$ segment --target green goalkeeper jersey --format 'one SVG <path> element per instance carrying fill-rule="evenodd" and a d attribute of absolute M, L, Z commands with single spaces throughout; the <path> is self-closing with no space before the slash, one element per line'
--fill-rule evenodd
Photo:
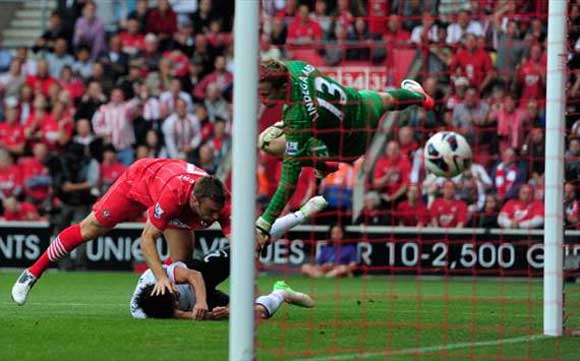
<path fill-rule="evenodd" d="M 385 109 L 378 93 L 370 91 L 358 91 L 352 88 L 343 86 L 308 63 L 297 61 L 287 61 L 286 65 L 290 74 L 290 92 L 287 102 L 284 106 L 282 116 L 285 127 L 286 145 L 282 168 L 280 183 L 262 218 L 270 224 L 276 219 L 293 194 L 303 165 L 312 165 L 315 160 L 332 160 L 344 162 L 350 162 L 364 154 Z"/>

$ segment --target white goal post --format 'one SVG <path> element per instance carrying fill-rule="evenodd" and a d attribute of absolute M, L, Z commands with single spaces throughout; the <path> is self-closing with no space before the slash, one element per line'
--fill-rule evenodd
<path fill-rule="evenodd" d="M 561 336 L 563 332 L 563 237 L 564 233 L 563 214 L 564 148 L 565 130 L 565 89 L 567 42 L 566 22 L 568 1 L 549 1 L 547 60 L 546 125 L 545 182 L 545 190 L 544 267 L 543 320 L 544 336 Z"/>
<path fill-rule="evenodd" d="M 232 221 L 231 272 L 230 280 L 231 288 L 231 310 L 229 328 L 229 360 L 236 361 L 254 360 L 254 312 L 255 236 L 256 168 L 256 138 L 258 101 L 257 96 L 258 68 L 258 51 L 259 1 L 236 0 L 235 7 L 234 38 L 234 107 L 232 167 Z"/>

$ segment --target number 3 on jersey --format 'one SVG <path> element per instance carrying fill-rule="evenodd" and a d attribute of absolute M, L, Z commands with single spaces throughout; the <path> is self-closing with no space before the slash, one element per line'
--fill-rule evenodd
<path fill-rule="evenodd" d="M 315 90 L 319 93 L 317 96 L 318 105 L 326 110 L 335 116 L 341 123 L 344 117 L 344 113 L 337 108 L 337 107 L 332 103 L 336 101 L 334 99 L 330 100 L 324 99 L 329 97 L 334 98 L 338 98 L 338 104 L 342 106 L 346 104 L 347 100 L 346 94 L 340 85 L 334 83 L 327 80 L 323 77 L 316 77 L 314 82 Z"/>

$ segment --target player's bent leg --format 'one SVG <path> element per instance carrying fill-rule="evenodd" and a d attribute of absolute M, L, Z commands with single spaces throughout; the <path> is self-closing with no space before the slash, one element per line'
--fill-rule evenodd
<path fill-rule="evenodd" d="M 167 242 L 169 250 L 170 257 L 173 262 L 181 262 L 188 261 L 192 258 L 193 246 L 193 232 L 190 230 L 169 228 L 164 231 L 163 234 Z"/>
<path fill-rule="evenodd" d="M 304 223 L 304 221 L 327 207 L 328 203 L 323 196 L 316 196 L 311 198 L 297 211 L 276 219 L 270 230 L 270 240 L 274 241 L 278 239 L 288 232 L 289 230 L 298 225 Z"/>
<path fill-rule="evenodd" d="M 384 110 L 400 110 L 413 105 L 418 105 L 423 107 L 428 110 L 432 109 L 434 105 L 434 100 L 429 96 L 418 82 L 410 79 L 405 79 L 401 84 L 401 88 L 378 93 L 385 108 Z"/>
<path fill-rule="evenodd" d="M 51 243 L 48 248 L 34 264 L 22 273 L 14 285 L 11 292 L 11 297 L 15 303 L 22 305 L 26 302 L 29 293 L 36 282 L 51 263 L 57 262 L 81 244 L 104 234 L 111 229 L 100 224 L 92 211 L 80 224 L 76 224 L 68 227 L 58 234 L 56 238 Z"/>

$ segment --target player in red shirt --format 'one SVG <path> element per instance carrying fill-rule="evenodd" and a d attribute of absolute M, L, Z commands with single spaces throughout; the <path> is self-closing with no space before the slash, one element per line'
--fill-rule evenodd
<path fill-rule="evenodd" d="M 288 44 L 295 45 L 309 45 L 322 39 L 322 29 L 318 23 L 310 19 L 310 12 L 307 5 L 300 5 L 298 9 L 298 13 L 295 20 L 289 25 L 287 38 Z"/>
<path fill-rule="evenodd" d="M 61 232 L 38 260 L 19 277 L 12 290 L 12 297 L 15 302 L 21 305 L 25 303 L 31 288 L 52 262 L 56 262 L 81 244 L 97 238 L 107 233 L 119 223 L 137 218 L 146 210 L 148 218 L 141 236 L 141 250 L 157 280 L 154 293 L 163 295 L 166 290 L 173 293 L 173 286 L 163 269 L 156 247 L 156 239 L 163 235 L 167 242 L 172 261 L 185 261 L 191 254 L 193 243 L 193 230 L 206 228 L 218 221 L 226 238 L 230 236 L 230 210 L 227 190 L 217 178 L 207 175 L 204 171 L 192 164 L 179 160 L 145 158 L 134 163 L 95 204 L 91 213 L 79 224 L 72 225 Z"/>
<path fill-rule="evenodd" d="M 491 75 L 492 63 L 490 56 L 485 51 L 478 48 L 476 39 L 473 34 L 467 34 L 465 49 L 460 48 L 454 56 L 450 65 L 450 73 L 456 75 L 465 76 L 469 81 L 470 85 L 474 86 L 481 90 L 488 84 L 492 77 Z"/>
<path fill-rule="evenodd" d="M 455 199 L 455 184 L 450 181 L 446 181 L 443 188 L 443 197 L 435 199 L 431 205 L 429 211 L 431 218 L 431 224 L 436 227 L 449 228 L 462 228 L 467 221 L 467 217 L 468 211 L 467 206 L 464 201 Z"/>
<path fill-rule="evenodd" d="M 543 225 L 544 217 L 544 209 L 543 202 L 533 198 L 533 187 L 527 184 L 525 184 L 520 187 L 518 194 L 518 199 L 509 200 L 501 209 L 498 219 L 499 226 L 503 228 L 515 228 L 530 229 L 537 228 Z"/>

